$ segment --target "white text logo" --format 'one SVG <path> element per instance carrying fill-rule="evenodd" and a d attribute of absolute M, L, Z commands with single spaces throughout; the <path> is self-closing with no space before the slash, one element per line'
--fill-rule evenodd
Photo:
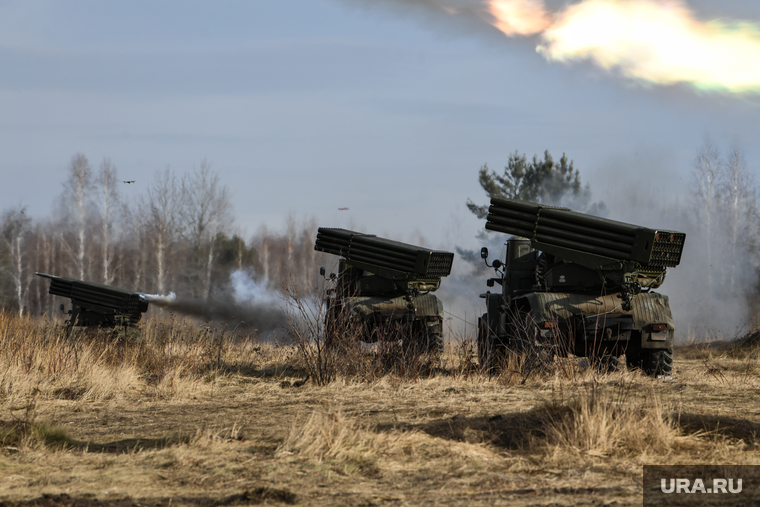
<path fill-rule="evenodd" d="M 695 479 L 693 483 L 688 479 L 673 479 L 671 478 L 668 485 L 668 479 L 661 479 L 661 489 L 663 493 L 740 493 L 742 490 L 742 479 L 736 479 L 736 486 L 733 479 L 728 479 L 720 478 L 712 479 L 712 487 L 706 487 L 704 481 L 699 478 Z"/>

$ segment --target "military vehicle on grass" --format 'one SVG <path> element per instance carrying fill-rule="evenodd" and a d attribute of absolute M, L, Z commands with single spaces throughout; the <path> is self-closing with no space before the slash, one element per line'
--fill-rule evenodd
<path fill-rule="evenodd" d="M 327 289 L 326 340 L 328 345 L 340 338 L 339 334 L 356 334 L 361 341 L 369 343 L 385 340 L 401 340 L 406 346 L 420 346 L 424 351 L 439 352 L 443 346 L 443 303 L 431 293 L 440 288 L 441 278 L 450 275 L 454 254 L 449 252 L 436 251 L 363 233 L 337 228 L 318 228 L 315 250 L 340 256 L 338 274 L 330 274 L 335 287 Z M 324 276 L 324 266 L 319 272 Z"/>
<path fill-rule="evenodd" d="M 656 291 L 663 283 L 667 269 L 679 265 L 686 235 L 679 232 L 650 229 L 554 207 L 516 200 L 492 198 L 485 229 L 512 235 L 506 242 L 503 256 L 489 265 L 487 248 L 482 249 L 481 256 L 489 267 L 495 268 L 497 276 L 487 281 L 488 287 L 501 286 L 501 293 L 488 291 L 480 297 L 485 299 L 487 312 L 479 318 L 477 345 L 480 364 L 489 370 L 498 370 L 503 363 L 507 348 L 545 357 L 573 355 L 592 359 L 603 368 L 617 368 L 617 357 L 625 353 L 628 368 L 639 368 L 649 375 L 669 375 L 672 371 L 672 350 L 675 327 L 667 296 Z"/>
<path fill-rule="evenodd" d="M 71 300 L 72 308 L 68 312 L 67 326 L 112 328 L 121 327 L 134 327 L 148 309 L 149 303 L 142 293 L 129 291 L 117 287 L 41 273 L 36 274 L 51 280 L 49 294 L 65 297 Z M 61 311 L 65 306 L 61 304 Z"/>

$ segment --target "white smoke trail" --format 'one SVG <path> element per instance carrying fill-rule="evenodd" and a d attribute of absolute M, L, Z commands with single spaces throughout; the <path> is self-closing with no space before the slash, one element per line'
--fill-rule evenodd
<path fill-rule="evenodd" d="M 273 292 L 267 289 L 264 284 L 256 281 L 245 271 L 239 270 L 231 273 L 229 285 L 216 292 L 209 299 L 200 299 L 184 296 L 178 298 L 173 291 L 167 295 L 149 294 L 142 294 L 143 298 L 150 303 L 168 310 L 219 324 L 225 324 L 232 329 L 241 328 L 255 328 L 260 333 L 259 338 L 266 339 L 276 330 L 281 328 L 287 322 L 282 300 Z"/>
<path fill-rule="evenodd" d="M 170 292 L 168 295 L 148 294 L 142 293 L 142 296 L 150 303 L 162 308 L 167 307 L 174 303 L 176 301 L 177 297 L 174 292 Z"/>
<path fill-rule="evenodd" d="M 254 280 L 248 272 L 244 270 L 237 270 L 231 273 L 230 278 L 233 298 L 237 304 L 274 304 L 278 305 L 282 302 L 281 298 L 267 288 L 265 283 Z"/>

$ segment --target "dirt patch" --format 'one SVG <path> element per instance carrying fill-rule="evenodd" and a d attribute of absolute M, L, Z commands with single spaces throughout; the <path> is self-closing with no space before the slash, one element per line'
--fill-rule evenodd
<path fill-rule="evenodd" d="M 471 370 L 467 374 L 443 360 L 437 368 L 411 379 L 390 373 L 370 382 L 344 377 L 324 386 L 307 379 L 294 348 L 269 346 L 232 347 L 219 357 L 213 348 L 167 343 L 165 348 L 147 349 L 148 358 L 105 363 L 84 343 L 78 352 L 79 363 L 71 362 L 52 345 L 27 365 L 10 361 L 0 384 L 0 507 L 28 505 L 198 506 L 252 504 L 355 505 L 640 505 L 643 464 L 722 462 L 729 464 L 758 464 L 755 435 L 760 435 L 760 413 L 756 401 L 760 386 L 760 359 L 709 349 L 676 351 L 674 376 L 657 380 L 624 370 L 608 374 L 571 368 L 526 378 L 524 383 Z"/>
<path fill-rule="evenodd" d="M 198 507 L 214 507 L 244 505 L 267 503 L 279 503 L 291 505 L 296 502 L 296 495 L 288 491 L 268 488 L 258 488 L 253 490 L 247 490 L 241 493 L 219 498 L 207 497 L 189 497 L 175 496 L 163 498 L 133 498 L 129 497 L 109 499 L 102 499 L 85 496 L 79 497 L 73 497 L 67 494 L 47 494 L 35 499 L 15 501 L 0 501 L 0 507 L 168 507 L 172 505 Z"/>

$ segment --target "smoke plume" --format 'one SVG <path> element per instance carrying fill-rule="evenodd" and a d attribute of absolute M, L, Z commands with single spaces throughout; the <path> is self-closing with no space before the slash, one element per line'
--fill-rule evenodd
<path fill-rule="evenodd" d="M 175 302 L 177 298 L 175 292 L 171 292 L 167 295 L 149 294 L 142 294 L 146 301 L 159 307 L 164 308 L 169 306 Z"/>
<path fill-rule="evenodd" d="M 607 70 L 619 69 L 624 76 L 649 83 L 663 85 L 686 83 L 698 89 L 737 92 L 759 91 L 760 87 L 760 67 L 746 63 L 760 60 L 760 33 L 757 26 L 744 22 L 729 24 L 717 21 L 701 22 L 681 1 L 625 0 L 621 1 L 601 0 L 586 0 L 557 14 L 553 23 L 541 33 L 542 42 L 537 49 L 549 61 L 569 61 L 587 59 Z M 493 0 L 493 6 L 505 3 L 505 0 Z"/>
<path fill-rule="evenodd" d="M 257 330 L 260 337 L 269 337 L 286 323 L 286 316 L 281 299 L 274 293 L 268 290 L 264 284 L 255 280 L 244 269 L 231 273 L 229 284 L 223 288 L 218 290 L 207 300 L 177 296 L 173 293 L 166 295 L 143 295 L 149 302 L 174 312 L 198 318 L 211 323 L 226 325 L 231 328 Z"/>
<path fill-rule="evenodd" d="M 760 93 L 760 66 L 749 63 L 760 61 L 760 25 L 748 21 L 700 20 L 682 0 L 583 0 L 552 11 L 543 0 L 474 0 L 467 2 L 460 0 L 364 0 L 373 3 L 393 4 L 434 14 L 431 18 L 449 17 L 460 19 L 462 26 L 478 25 L 483 29 L 495 28 L 507 37 L 533 37 L 539 39 L 535 49 L 549 61 L 569 63 L 579 61 L 589 61 L 608 71 L 616 71 L 625 77 L 645 84 L 658 85 L 685 84 L 699 90 L 732 93 Z"/>

